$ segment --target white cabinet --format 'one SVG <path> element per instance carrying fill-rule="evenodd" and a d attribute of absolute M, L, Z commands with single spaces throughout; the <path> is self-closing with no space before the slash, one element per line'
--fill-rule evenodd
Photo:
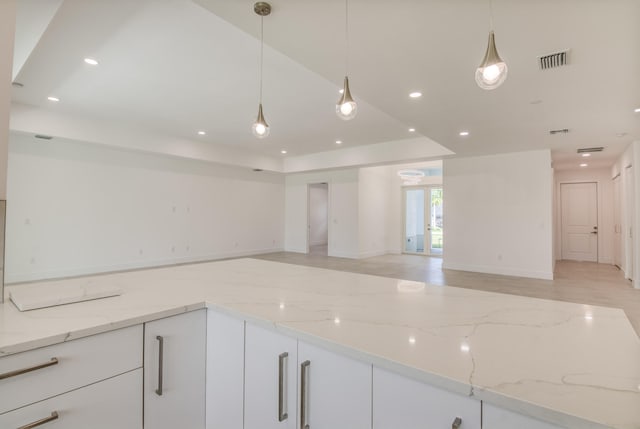
<path fill-rule="evenodd" d="M 140 394 L 142 387 L 142 368 L 124 374 L 30 405 L 0 415 L 0 427 L 9 429 L 23 427 L 40 421 L 43 428 L 52 429 L 142 429 L 142 398 Z"/>
<path fill-rule="evenodd" d="M 196 429 L 205 427 L 205 388 L 206 310 L 199 310 L 146 323 L 144 337 L 144 429 L 176 429 L 181 428 Z"/>
<path fill-rule="evenodd" d="M 299 341 L 298 346 L 299 379 L 298 383 L 299 411 L 298 417 L 300 428 L 305 428 L 307 424 L 311 429 L 334 429 L 338 428 L 353 429 L 371 429 L 372 404 L 371 400 L 372 388 L 372 366 L 306 343 Z"/>
<path fill-rule="evenodd" d="M 297 340 L 248 323 L 246 324 L 245 353 L 245 429 L 295 429 L 297 425 Z"/>
<path fill-rule="evenodd" d="M 399 429 L 451 428 L 456 426 L 460 429 L 481 429 L 481 401 L 459 395 L 374 367 L 373 372 L 373 429 Z"/>
<path fill-rule="evenodd" d="M 127 328 L 104 333 L 28 351 L 0 358 L 0 414 L 5 412 L 118 375 L 142 366 L 142 325 Z"/>
<path fill-rule="evenodd" d="M 207 364 L 206 383 L 207 387 L 206 396 L 206 429 L 243 429 L 244 359 L 244 321 L 212 310 L 208 310 L 207 321 Z"/>
<path fill-rule="evenodd" d="M 560 429 L 563 427 L 548 423 L 513 412 L 505 410 L 495 406 L 483 402 L 483 410 L 482 417 L 484 429 L 511 429 L 515 428 L 520 429 Z"/>

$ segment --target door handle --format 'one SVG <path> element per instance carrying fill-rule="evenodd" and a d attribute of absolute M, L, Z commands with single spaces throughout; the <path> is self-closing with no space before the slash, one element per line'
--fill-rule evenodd
<path fill-rule="evenodd" d="M 460 417 L 456 417 L 452 423 L 452 429 L 458 429 L 460 428 L 462 424 L 462 420 Z"/>
<path fill-rule="evenodd" d="M 50 416 L 33 422 L 29 424 L 20 427 L 17 429 L 31 429 L 45 424 L 58 419 L 59 415 L 57 411 L 53 411 Z"/>
<path fill-rule="evenodd" d="M 279 355 L 279 366 L 278 389 L 278 421 L 281 422 L 288 418 L 287 407 L 287 382 L 286 378 L 288 363 L 288 354 L 289 353 L 285 352 Z"/>
<path fill-rule="evenodd" d="M 163 396 L 163 352 L 164 338 L 158 335 L 155 339 L 159 341 L 159 349 L 158 372 L 158 387 L 154 392 L 159 396 Z"/>
<path fill-rule="evenodd" d="M 308 379 L 309 375 L 310 361 L 306 359 L 301 365 L 301 373 L 300 414 L 300 429 L 309 429 L 308 417 L 307 413 L 308 405 L 308 391 L 309 387 L 308 384 L 309 380 Z"/>

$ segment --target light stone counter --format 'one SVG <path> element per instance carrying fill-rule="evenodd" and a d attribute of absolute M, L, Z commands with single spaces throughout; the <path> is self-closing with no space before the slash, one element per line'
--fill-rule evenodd
<path fill-rule="evenodd" d="M 640 341 L 622 310 L 478 291 L 249 259 L 241 259 L 63 280 L 67 283 L 117 286 L 124 291 L 121 296 L 20 313 L 10 301 L 0 305 L 0 356 L 19 352 L 205 307 L 213 307 L 370 363 L 449 390 L 478 398 L 502 407 L 567 427 L 640 429 Z"/>

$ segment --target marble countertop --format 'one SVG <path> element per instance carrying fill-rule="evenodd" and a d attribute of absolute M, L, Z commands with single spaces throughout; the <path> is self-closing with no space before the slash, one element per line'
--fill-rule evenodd
<path fill-rule="evenodd" d="M 119 287 L 123 292 L 121 296 L 20 313 L 9 300 L 0 305 L 0 356 L 19 352 L 205 307 L 213 307 L 299 338 L 431 384 L 566 427 L 640 429 L 640 340 L 622 310 L 493 293 L 250 259 L 239 259 L 46 282 L 37 285 L 74 284 L 84 287 Z M 33 287 L 27 284 L 12 288 Z"/>

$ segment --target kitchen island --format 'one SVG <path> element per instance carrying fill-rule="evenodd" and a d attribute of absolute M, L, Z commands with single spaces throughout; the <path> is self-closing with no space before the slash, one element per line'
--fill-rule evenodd
<path fill-rule="evenodd" d="M 454 393 L 562 427 L 640 429 L 640 341 L 622 310 L 493 293 L 250 259 L 238 259 L 85 277 L 8 287 L 5 296 L 14 288 L 29 288 L 62 282 L 83 287 L 114 285 L 122 289 L 121 296 L 24 312 L 19 312 L 8 299 L 0 307 L 0 357 L 144 323 L 204 308 L 208 308 L 387 371 Z"/>

